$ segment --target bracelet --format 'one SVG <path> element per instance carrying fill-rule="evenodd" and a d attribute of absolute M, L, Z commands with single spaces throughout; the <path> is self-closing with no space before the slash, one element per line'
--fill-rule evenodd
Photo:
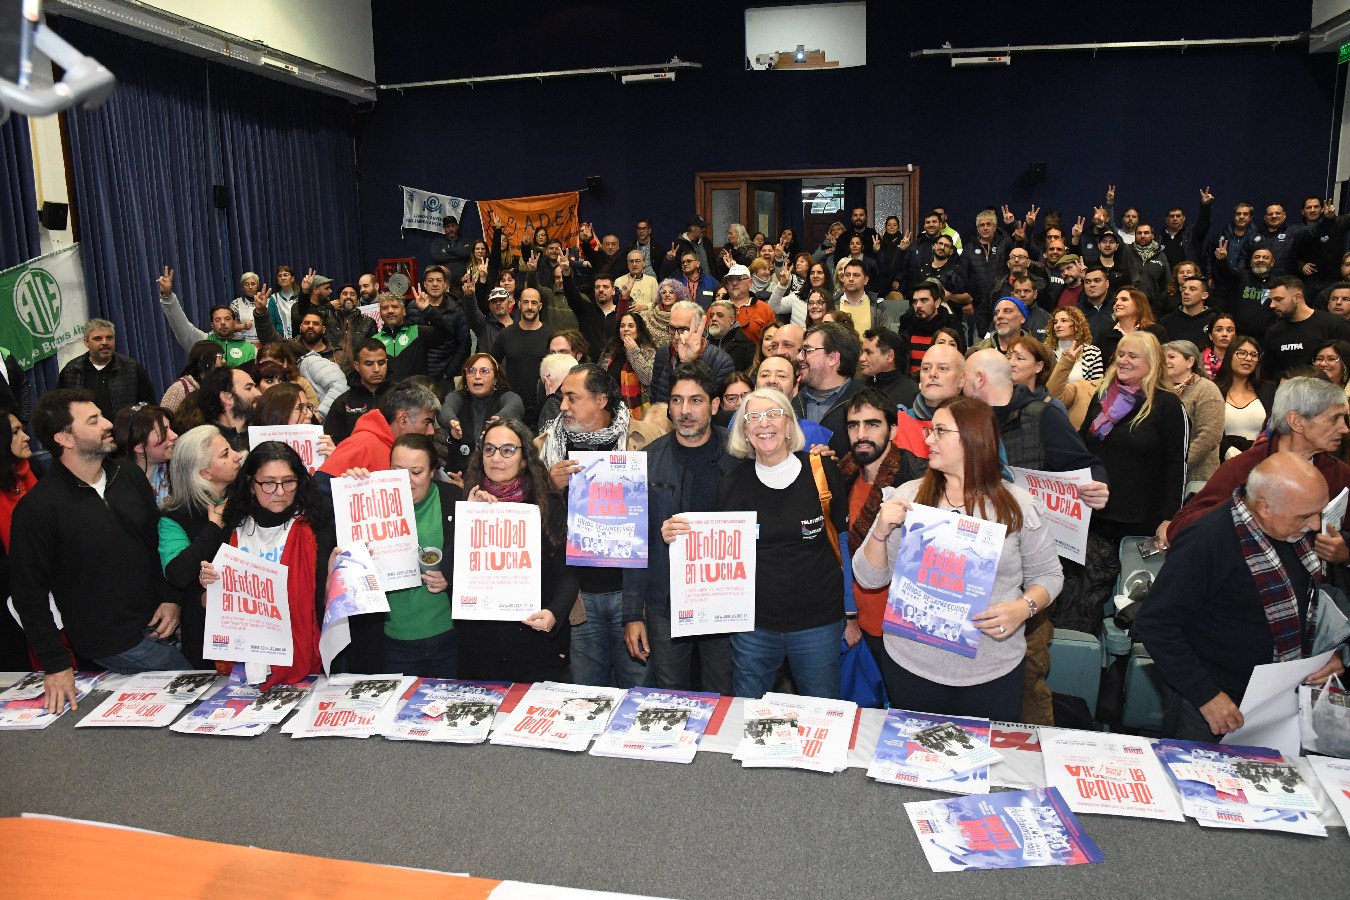
<path fill-rule="evenodd" d="M 888 540 L 888 536 L 886 537 L 881 537 L 873 530 L 872 539 L 884 543 Z"/>
<path fill-rule="evenodd" d="M 1030 612 L 1029 618 L 1034 616 L 1039 612 L 1039 608 L 1033 599 L 1026 595 L 1023 595 L 1021 599 L 1025 600 Z"/>

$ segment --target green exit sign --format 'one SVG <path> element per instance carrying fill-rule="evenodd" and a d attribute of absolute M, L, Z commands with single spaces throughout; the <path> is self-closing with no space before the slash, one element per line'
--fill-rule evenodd
<path fill-rule="evenodd" d="M 1340 45 L 1338 56 L 1338 65 L 1350 62 L 1350 43 Z"/>

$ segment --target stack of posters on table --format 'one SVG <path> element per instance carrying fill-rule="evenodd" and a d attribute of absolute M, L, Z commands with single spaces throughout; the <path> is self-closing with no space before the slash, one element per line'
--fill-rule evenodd
<path fill-rule="evenodd" d="M 1003 756 L 989 747 L 991 727 L 988 719 L 941 716 L 891 708 L 884 719 L 874 755 L 867 773 L 869 777 L 882 782 L 962 794 L 986 794 L 989 790 L 989 766 L 1002 760 Z"/>
<path fill-rule="evenodd" d="M 743 768 L 760 767 L 800 768 L 827 773 L 841 772 L 847 767 L 847 755 L 858 712 L 858 706 L 852 702 L 769 692 L 760 700 L 745 700 L 743 737 L 732 758 L 742 761 Z"/>
<path fill-rule="evenodd" d="M 655 688 L 633 688 L 627 692 L 604 732 L 596 741 L 590 752 L 596 756 L 690 763 L 697 753 L 698 745 L 721 698 L 718 694 L 667 690 Z"/>
<path fill-rule="evenodd" d="M 75 727 L 147 727 L 158 728 L 168 726 L 192 703 L 201 697 L 216 684 L 219 675 L 213 670 L 149 672 L 129 676 L 111 695 L 106 701 L 77 723 Z"/>
<path fill-rule="evenodd" d="M 245 667 L 243 663 L 235 665 L 228 682 L 220 687 L 187 715 L 172 724 L 170 730 L 178 733 L 236 737 L 253 737 L 265 733 L 272 725 L 281 723 L 304 699 L 317 680 L 313 675 L 294 685 L 280 684 L 265 690 L 246 682 Z"/>
<path fill-rule="evenodd" d="M 1183 811 L 1205 827 L 1269 830 L 1326 837 L 1326 831 L 1316 815 L 1316 799 L 1301 778 L 1295 765 L 1272 748 L 1162 740 L 1154 748 L 1181 794 Z"/>
<path fill-rule="evenodd" d="M 71 708 L 67 705 L 61 713 L 51 714 L 46 711 L 44 673 L 34 672 L 25 675 L 0 693 L 0 730 L 35 730 L 45 728 Z M 107 673 L 83 673 L 75 673 L 76 703 L 84 699 L 95 686 L 106 677 Z"/>
<path fill-rule="evenodd" d="M 933 872 L 1091 864 L 1103 861 L 1104 856 L 1074 816 L 1056 787 L 903 804 Z"/>
<path fill-rule="evenodd" d="M 1148 739 L 1116 734 L 1042 728 L 1041 739 L 1047 785 L 1058 788 L 1076 814 L 1093 813 L 1184 822 L 1181 805 Z"/>
<path fill-rule="evenodd" d="M 411 694 L 399 709 L 393 721 L 383 733 L 386 739 L 473 744 L 485 742 L 499 708 L 512 686 L 510 682 L 482 682 L 421 678 L 415 684 Z"/>
<path fill-rule="evenodd" d="M 388 728 L 398 708 L 397 701 L 416 680 L 415 676 L 403 676 L 399 674 L 332 676 L 315 688 L 296 714 L 281 730 L 295 738 L 334 737 L 366 738 L 381 733 Z"/>
<path fill-rule="evenodd" d="M 550 682 L 538 682 L 531 686 L 502 725 L 491 734 L 488 742 L 501 745 L 553 749 L 578 752 L 586 750 L 592 738 L 605 730 L 614 711 L 627 693 L 624 689 Z"/>

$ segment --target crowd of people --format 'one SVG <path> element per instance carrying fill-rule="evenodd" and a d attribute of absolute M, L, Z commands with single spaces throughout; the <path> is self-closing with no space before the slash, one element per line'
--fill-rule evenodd
<path fill-rule="evenodd" d="M 33 402 L 12 377 L 0 418 L 10 431 L 0 450 L 0 576 L 21 621 L 0 668 L 41 668 L 51 709 L 74 700 L 73 670 L 90 665 L 123 672 L 203 666 L 204 589 L 218 577 L 211 561 L 224 544 L 285 565 L 295 661 L 264 674 L 267 684 L 290 683 L 319 671 L 318 635 L 335 536 L 331 480 L 397 468 L 409 472 L 419 544 L 445 551 L 416 587 L 390 592 L 390 613 L 354 616 L 343 671 L 706 690 L 755 698 L 785 681 L 803 695 L 838 696 L 841 651 L 860 644 L 878 665 L 893 705 L 936 713 L 1053 723 L 1047 675 L 1055 626 L 1098 633 L 1119 572 L 1120 541 L 1141 535 L 1196 565 L 1166 564 L 1139 621 L 1170 689 L 1168 728 L 1180 736 L 1217 736 L 1234 728 L 1249 666 L 1310 653 L 1318 587 L 1344 583 L 1349 552 L 1337 528 L 1322 527 L 1321 506 L 1350 481 L 1343 442 L 1350 389 L 1350 218 L 1309 196 L 1296 223 L 1274 202 L 1258 223 L 1248 202 L 1217 224 L 1206 187 L 1193 225 L 1177 206 L 1155 225 L 1133 208 L 1117 213 L 1113 187 L 1102 206 L 1071 224 L 1055 210 L 983 209 L 963 235 L 934 207 L 912 234 L 892 215 L 872 229 L 861 207 L 809 247 L 789 228 L 770 239 L 734 223 L 719 246 L 698 216 L 668 245 L 641 219 L 629 240 L 582 223 L 576 247 L 533 227 L 514 237 L 495 219 L 485 240 L 470 240 L 448 216 L 420 282 L 398 297 L 366 273 L 350 284 L 279 265 L 270 285 L 252 271 L 239 277 L 239 297 L 210 306 L 208 331 L 189 322 L 167 266 L 155 281 L 164 317 L 186 356 L 180 375 L 158 396 L 140 363 L 118 351 L 113 323 L 93 318 L 84 329 L 86 352 L 62 368 L 59 387 Z M 1007 529 L 988 607 L 972 621 L 983 641 L 972 659 L 885 632 L 888 588 L 914 503 L 998 522 Z M 541 610 L 517 622 L 455 622 L 451 615 L 455 522 L 448 507 L 459 499 L 537 504 L 543 531 Z M 673 639 L 669 546 L 690 529 L 685 513 L 757 512 L 754 630 Z M 576 450 L 646 451 L 650 550 L 645 568 L 584 567 L 566 562 L 566 498 Z M 1076 493 L 1091 514 L 1085 565 L 1060 556 L 1042 503 L 1012 482 L 1008 467 L 1086 475 Z M 284 442 L 249 443 L 249 426 L 322 424 L 321 463 L 313 473 Z M 1225 616 L 1194 609 L 1209 588 L 1195 579 L 1223 565 Z M 35 445 L 51 454 L 45 473 L 32 463 Z M 1344 669 L 1337 655 L 1317 680 Z"/>

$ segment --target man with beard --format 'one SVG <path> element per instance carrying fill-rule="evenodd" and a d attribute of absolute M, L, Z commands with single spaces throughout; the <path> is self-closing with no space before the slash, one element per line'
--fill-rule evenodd
<path fill-rule="evenodd" d="M 188 663 L 173 641 L 181 613 L 175 594 L 165 580 L 158 554 L 159 513 L 151 486 L 129 461 L 109 459 L 114 449 L 112 424 L 101 414 L 90 390 L 57 388 L 40 399 L 32 419 L 36 437 L 55 457 L 50 474 L 35 485 L 14 510 L 10 555 L 12 598 L 30 645 L 44 671 L 45 709 L 54 714 L 77 706 L 72 651 L 63 644 L 49 604 L 56 605 L 73 652 L 117 673 L 189 669 Z"/>
<path fill-rule="evenodd" d="M 1136 268 L 1134 285 L 1144 292 L 1148 297 L 1153 308 L 1155 319 L 1161 318 L 1165 311 L 1166 294 L 1171 274 L 1171 270 L 1162 244 L 1155 240 L 1152 225 L 1141 223 L 1135 230 L 1135 241 L 1128 251 L 1136 257 Z"/>
<path fill-rule="evenodd" d="M 931 258 L 912 272 L 909 286 L 911 293 L 920 283 L 931 282 L 941 285 L 944 292 L 942 300 L 950 303 L 954 311 L 968 316 L 973 309 L 972 294 L 967 290 L 968 281 L 966 271 L 955 254 L 954 245 L 949 237 L 941 235 L 933 241 Z"/>
<path fill-rule="evenodd" d="M 701 362 L 679 364 L 673 373 L 668 412 L 675 430 L 653 441 L 647 448 L 649 558 L 646 568 L 623 569 L 623 621 L 626 650 L 631 657 L 649 664 L 656 687 L 669 690 L 699 690 L 730 694 L 733 663 L 729 635 L 718 634 L 672 639 L 669 582 L 672 541 L 682 513 L 715 511 L 718 482 L 737 462 L 727 451 L 728 431 L 711 423 L 718 408 L 718 382 Z M 698 650 L 700 679 L 695 683 L 692 667 L 694 648 Z"/>
<path fill-rule="evenodd" d="M 745 335 L 753 344 L 757 343 L 762 332 L 765 327 L 776 322 L 776 315 L 768 303 L 753 296 L 751 292 L 751 274 L 748 268 L 739 264 L 734 264 L 730 268 L 725 279 L 727 298 L 733 305 L 737 319 Z M 711 303 L 703 309 L 710 308 Z"/>
<path fill-rule="evenodd" d="M 1014 282 L 1019 277 L 1026 276 L 1032 279 L 1038 292 L 1043 290 L 1048 285 L 1045 277 L 1038 272 L 1033 272 L 1030 267 L 1031 259 L 1028 250 L 1015 246 L 1008 254 L 1008 274 L 998 281 L 993 290 L 984 300 L 987 307 L 992 309 L 997 300 L 1004 296 L 1012 295 Z"/>
<path fill-rule="evenodd" d="M 380 313 L 383 325 L 373 336 L 385 347 L 389 357 L 389 379 L 398 382 L 412 375 L 430 375 L 430 350 L 449 344 L 453 345 L 460 367 L 467 356 L 467 327 L 458 309 L 445 310 L 432 306 L 428 294 L 415 289 L 415 305 L 419 306 L 422 325 L 408 323 L 404 299 L 389 293 L 380 294 Z M 462 347 L 464 356 L 458 356 Z"/>
<path fill-rule="evenodd" d="M 867 224 L 867 213 L 865 208 L 858 207 L 851 210 L 850 227 L 837 239 L 836 246 L 846 252 L 851 238 L 856 236 L 860 238 L 863 252 L 869 259 L 874 259 L 876 254 L 876 248 L 879 235 L 875 230 Z M 836 261 L 840 258 L 837 250 Z"/>
<path fill-rule="evenodd" d="M 379 291 L 379 287 L 373 274 L 369 273 L 365 273 L 360 276 L 357 283 L 358 291 L 358 305 L 367 305 L 376 303 Z"/>
<path fill-rule="evenodd" d="M 1069 253 L 1061 256 L 1056 264 L 1062 284 L 1056 299 L 1056 306 L 1060 307 L 1077 305 L 1082 292 L 1081 280 L 1083 267 L 1081 258 L 1074 254 Z"/>
<path fill-rule="evenodd" d="M 216 425 L 233 450 L 244 452 L 249 448 L 247 429 L 254 403 L 260 392 L 249 372 L 242 368 L 218 367 L 208 374 L 201 382 L 198 403 L 207 424 Z"/>
<path fill-rule="evenodd" d="M 174 270 L 165 265 L 162 275 L 155 280 L 159 290 L 161 307 L 171 332 L 180 345 L 187 351 L 198 341 L 209 340 L 220 345 L 226 365 L 231 367 L 245 365 L 256 357 L 256 348 L 253 343 L 235 338 L 239 323 L 232 308 L 226 304 L 213 305 L 208 312 L 212 331 L 208 333 L 195 328 L 187 319 L 180 302 L 173 290 Z"/>
<path fill-rule="evenodd" d="M 905 343 L 897 333 L 891 330 L 872 328 L 865 333 L 861 345 L 860 372 L 864 378 L 866 388 L 879 393 L 890 402 L 886 409 L 893 411 L 901 406 L 908 407 L 918 394 L 918 384 L 899 368 L 905 357 Z"/>
<path fill-rule="evenodd" d="M 1251 253 L 1249 267 L 1240 271 L 1234 269 L 1230 262 L 1229 249 L 1225 240 L 1221 238 L 1214 251 L 1215 263 L 1213 269 L 1215 285 L 1219 292 L 1219 308 L 1234 317 L 1238 334 L 1251 336 L 1262 342 L 1275 318 L 1267 300 L 1276 277 L 1273 271 L 1273 255 L 1269 248 L 1263 247 Z"/>
<path fill-rule="evenodd" d="M 334 401 L 324 422 L 324 432 L 332 437 L 334 444 L 339 444 L 350 436 L 358 419 L 377 405 L 392 384 L 387 380 L 388 358 L 383 343 L 368 338 L 357 348 L 353 374 L 357 382 L 349 391 Z"/>
<path fill-rule="evenodd" d="M 1092 333 L 1095 342 L 1110 331 L 1114 325 L 1113 307 L 1107 301 L 1111 295 L 1109 278 L 1105 269 L 1099 265 L 1089 268 L 1082 278 L 1082 292 L 1076 305 L 1084 317 Z"/>
<path fill-rule="evenodd" d="M 445 339 L 429 342 L 425 345 L 425 365 L 409 374 L 426 374 L 435 379 L 444 387 L 453 387 L 455 378 L 462 369 L 471 349 L 467 323 L 461 310 L 449 292 L 451 276 L 443 266 L 434 265 L 428 267 L 424 275 L 424 291 L 414 287 L 414 306 L 406 311 L 406 325 L 410 327 L 425 326 L 444 328 Z M 390 350 L 391 355 L 396 361 L 401 351 Z M 391 368 L 398 368 L 397 362 L 391 362 Z M 397 374 L 394 380 L 402 380 Z"/>
<path fill-rule="evenodd" d="M 1029 314 L 1026 306 L 1019 298 L 1006 296 L 999 299 L 994 308 L 993 327 L 989 335 L 973 347 L 972 352 L 991 348 L 1001 354 L 1006 354 L 1010 343 L 1017 338 L 1027 334 L 1025 327 Z"/>
<path fill-rule="evenodd" d="M 911 376 L 917 374 L 925 354 L 939 329 L 950 328 L 957 332 L 962 349 L 964 349 L 964 329 L 959 319 L 940 302 L 941 286 L 923 282 L 912 290 L 910 298 L 910 308 L 898 321 L 900 335 L 905 339 L 908 348 L 904 356 L 903 369 Z M 784 326 L 775 336 L 781 347 L 782 333 L 788 326 Z"/>
<path fill-rule="evenodd" d="M 748 371 L 753 362 L 756 351 L 755 344 L 747 338 L 736 318 L 736 310 L 732 301 L 724 299 L 715 301 L 709 308 L 706 335 L 711 345 L 716 347 L 732 359 L 735 371 Z"/>
<path fill-rule="evenodd" d="M 1312 364 L 1318 346 L 1329 340 L 1350 341 L 1350 322 L 1325 310 L 1313 310 L 1306 302 L 1303 283 L 1296 276 L 1283 276 L 1273 281 L 1268 299 L 1270 308 L 1278 319 L 1268 329 L 1264 343 L 1263 371 L 1266 379 L 1278 381 L 1289 371 Z"/>
<path fill-rule="evenodd" d="M 373 336 L 377 328 L 374 319 L 361 312 L 360 307 L 365 302 L 364 295 L 351 285 L 343 285 L 336 298 L 327 307 L 316 310 L 324 325 L 324 342 L 333 356 L 345 369 L 349 369 L 357 347 Z"/>
<path fill-rule="evenodd" d="M 798 416 L 818 423 L 833 434 L 828 444 L 838 458 L 848 452 L 849 446 L 845 422 L 847 403 L 863 387 L 853 376 L 857 370 L 860 348 L 858 337 L 852 330 L 838 323 L 826 322 L 808 329 L 798 354 L 802 390 L 792 404 Z"/>
<path fill-rule="evenodd" d="M 299 341 L 307 352 L 314 353 L 327 359 L 332 360 L 336 348 L 329 346 L 326 340 L 326 329 L 322 316 L 316 311 L 309 311 L 302 317 L 297 334 Z"/>
<path fill-rule="evenodd" d="M 631 418 L 615 382 L 605 369 L 593 364 L 576 365 L 563 381 L 561 413 L 535 440 L 543 465 L 548 471 L 552 490 L 563 495 L 569 488 L 570 477 L 583 469 L 580 463 L 568 457 L 572 451 L 612 451 L 641 450 L 666 431 L 662 425 Z M 580 583 L 580 606 L 584 608 L 584 623 L 574 610 L 571 643 L 572 678 L 577 684 L 630 687 L 646 682 L 646 665 L 628 655 L 623 618 L 623 569 L 606 567 L 568 566 Z M 566 504 L 565 496 L 557 501 Z"/>
<path fill-rule="evenodd" d="M 143 367 L 131 357 L 115 352 L 115 327 L 110 321 L 95 318 L 85 323 L 84 342 L 88 352 L 71 360 L 61 369 L 58 386 L 64 388 L 84 388 L 93 391 L 100 410 L 107 419 L 114 420 L 119 411 L 136 403 L 155 404 L 159 399 Z"/>
<path fill-rule="evenodd" d="M 1096 264 L 1105 270 L 1109 284 L 1109 291 L 1113 296 L 1121 289 L 1133 285 L 1137 274 L 1136 267 L 1138 258 L 1132 253 L 1120 253 L 1120 245 L 1116 232 L 1109 230 L 1100 235 L 1097 240 L 1097 257 Z"/>
<path fill-rule="evenodd" d="M 466 270 L 472 254 L 472 243 L 462 235 L 458 218 L 452 215 L 443 217 L 443 234 L 432 238 L 430 244 L 430 254 L 435 263 L 448 269 L 448 280 L 455 284 Z"/>
<path fill-rule="evenodd" d="M 881 505 L 883 490 L 923 476 L 927 468 L 927 460 L 891 444 L 896 411 L 886 398 L 875 390 L 867 389 L 855 395 L 848 404 L 845 423 L 851 451 L 841 459 L 839 467 L 846 483 L 849 514 L 849 548 L 856 549 L 866 540 Z M 854 583 L 853 590 L 857 611 L 856 620 L 850 616 L 846 629 L 860 628 L 862 636 L 874 657 L 885 652 L 882 643 L 882 627 L 888 595 L 888 588 L 871 589 L 863 588 Z"/>
<path fill-rule="evenodd" d="M 538 383 L 539 364 L 547 354 L 551 330 L 545 329 L 540 317 L 542 303 L 538 290 L 527 287 L 522 293 L 519 309 L 521 319 L 503 330 L 492 347 L 491 354 L 501 365 L 509 382 L 525 404 L 525 422 L 536 422 L 539 416 Z"/>
<path fill-rule="evenodd" d="M 930 347 L 924 355 L 919 373 L 920 392 L 912 408 L 900 412 L 892 442 L 898 447 L 924 459 L 928 459 L 927 435 L 930 431 L 933 412 L 943 404 L 961 395 L 966 375 L 964 357 L 958 349 L 948 344 L 938 344 Z"/>

